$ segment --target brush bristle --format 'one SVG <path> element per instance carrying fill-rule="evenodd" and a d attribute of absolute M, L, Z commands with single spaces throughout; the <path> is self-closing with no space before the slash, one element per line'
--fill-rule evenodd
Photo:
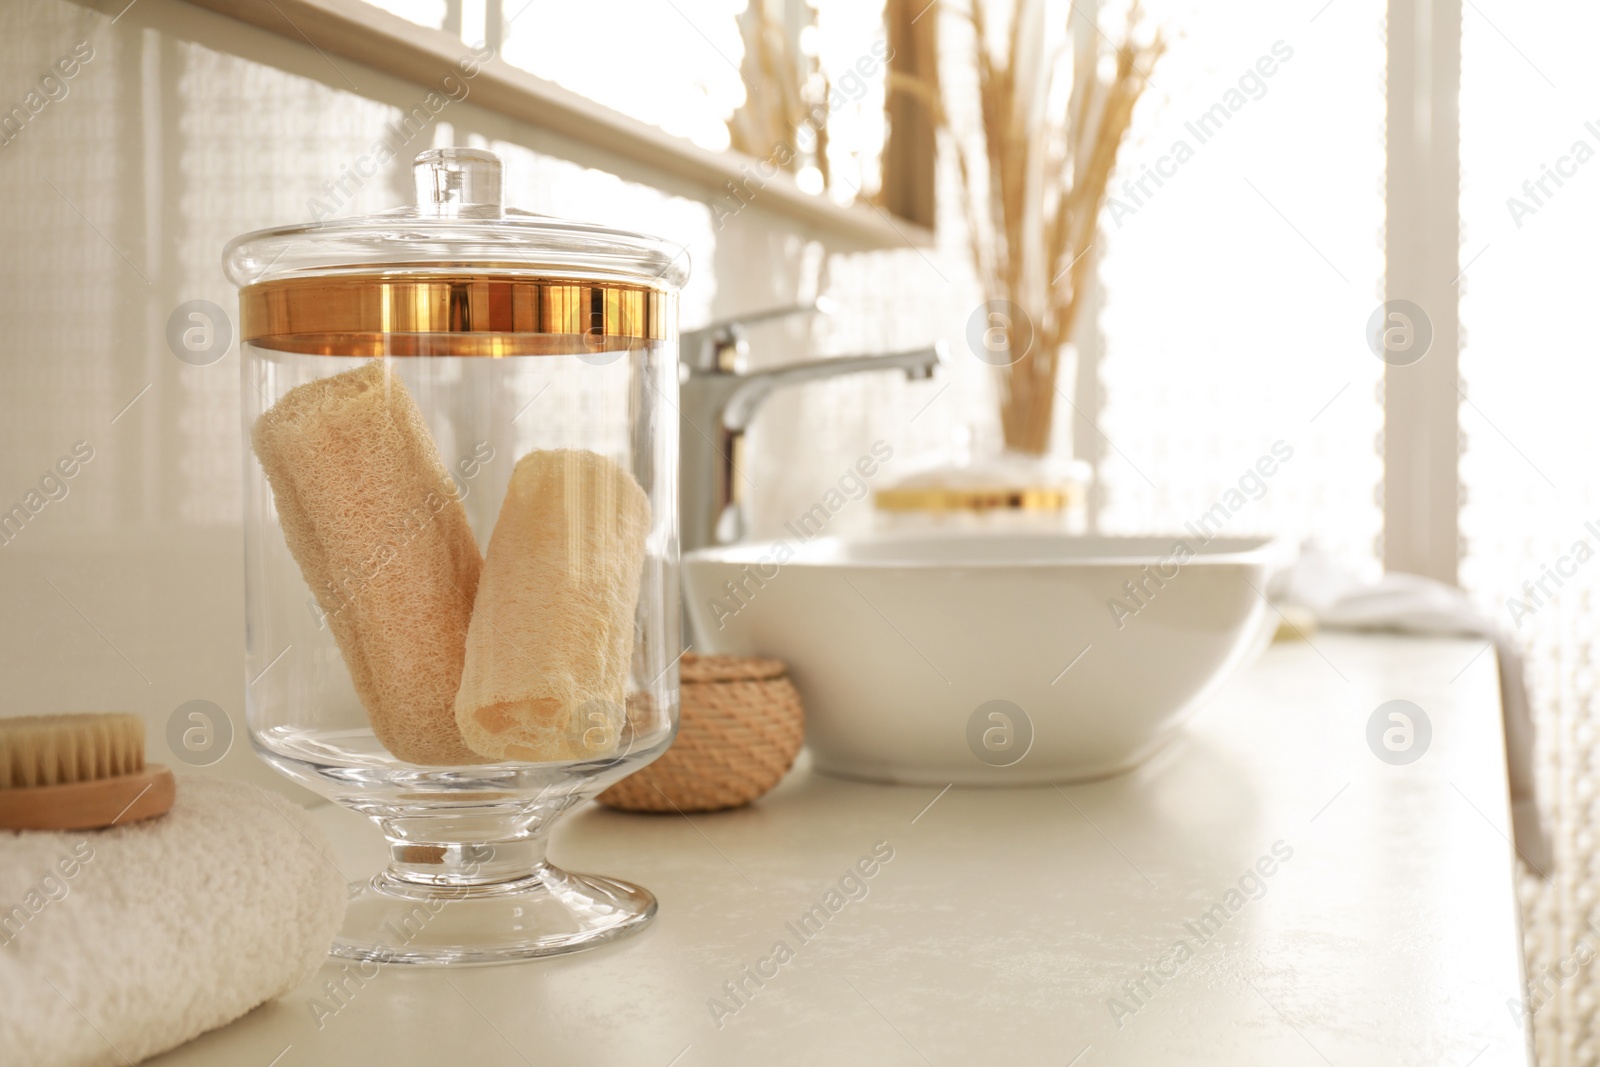
<path fill-rule="evenodd" d="M 144 722 L 140 716 L 129 713 L 81 713 L 0 718 L 0 789 L 55 785 L 102 779 L 138 772 L 144 768 Z"/>

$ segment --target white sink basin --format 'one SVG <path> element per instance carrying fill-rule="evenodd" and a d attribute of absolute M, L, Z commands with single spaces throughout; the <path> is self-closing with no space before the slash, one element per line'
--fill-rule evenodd
<path fill-rule="evenodd" d="M 1045 535 L 910 535 L 749 544 L 692 552 L 683 558 L 684 593 L 698 653 L 765 654 L 785 660 L 805 701 L 807 742 L 818 770 L 849 777 L 901 783 L 1017 784 L 1068 781 L 1112 774 L 1135 766 L 1171 739 L 1187 713 L 1261 645 L 1270 609 L 1259 593 L 1282 556 L 1276 544 L 1262 540 L 1073 537 Z"/>

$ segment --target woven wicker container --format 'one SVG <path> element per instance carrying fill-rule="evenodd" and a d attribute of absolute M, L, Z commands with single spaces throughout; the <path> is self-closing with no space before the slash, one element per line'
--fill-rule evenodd
<path fill-rule="evenodd" d="M 681 710 L 679 732 L 672 746 L 656 761 L 599 794 L 599 802 L 621 810 L 659 812 L 706 812 L 743 806 L 772 789 L 792 765 L 803 741 L 804 721 L 801 700 L 781 661 L 762 658 L 684 655 L 681 665 Z"/>

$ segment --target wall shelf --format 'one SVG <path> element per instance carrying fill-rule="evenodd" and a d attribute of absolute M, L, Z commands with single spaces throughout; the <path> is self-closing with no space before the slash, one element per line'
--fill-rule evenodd
<path fill-rule="evenodd" d="M 713 152 L 606 107 L 497 58 L 486 61 L 473 81 L 472 103 L 706 190 L 706 200 L 726 200 L 728 181 L 743 182 L 757 161 L 739 152 Z M 188 0 L 195 4 L 336 56 L 347 58 L 425 87 L 436 84 L 466 51 L 462 42 L 445 31 L 417 25 L 359 0 Z M 790 218 L 820 236 L 836 238 L 853 248 L 927 247 L 933 242 L 930 230 L 864 202 L 845 207 L 801 190 L 787 174 L 781 173 L 766 181 L 753 203 L 765 211 Z"/>

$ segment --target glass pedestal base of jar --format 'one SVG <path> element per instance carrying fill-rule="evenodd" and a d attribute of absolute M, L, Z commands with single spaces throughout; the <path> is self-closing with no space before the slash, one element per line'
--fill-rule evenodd
<path fill-rule="evenodd" d="M 419 843 L 414 837 L 418 820 L 403 820 L 404 826 L 388 823 L 392 859 L 388 868 L 365 883 L 353 884 L 344 922 L 330 950 L 338 957 L 383 963 L 436 964 L 484 964 L 509 962 L 576 951 L 629 935 L 646 925 L 658 911 L 655 896 L 637 885 L 597 875 L 570 873 L 548 863 L 543 855 L 549 820 L 538 834 L 458 843 Z"/>
<path fill-rule="evenodd" d="M 520 879 L 470 887 L 418 886 L 384 872 L 365 884 L 353 886 L 345 921 L 330 950 L 337 957 L 383 963 L 430 964 L 487 964 L 508 962 L 578 951 L 629 935 L 649 923 L 658 909 L 654 896 L 639 886 L 599 876 L 574 874 L 546 865 Z"/>
<path fill-rule="evenodd" d="M 545 852 L 552 828 L 568 812 L 667 748 L 672 734 L 657 733 L 641 741 L 628 728 L 620 753 L 598 760 L 575 763 L 512 763 L 443 767 L 411 766 L 386 756 L 369 729 L 325 735 L 272 731 L 253 738 L 259 756 L 289 778 L 372 820 L 388 842 L 388 866 L 373 878 L 352 885 L 343 923 L 330 950 L 335 957 L 382 963 L 439 964 L 504 963 L 577 951 L 621 938 L 644 927 L 655 915 L 658 901 L 647 889 L 609 877 L 568 872 L 549 863 Z"/>

